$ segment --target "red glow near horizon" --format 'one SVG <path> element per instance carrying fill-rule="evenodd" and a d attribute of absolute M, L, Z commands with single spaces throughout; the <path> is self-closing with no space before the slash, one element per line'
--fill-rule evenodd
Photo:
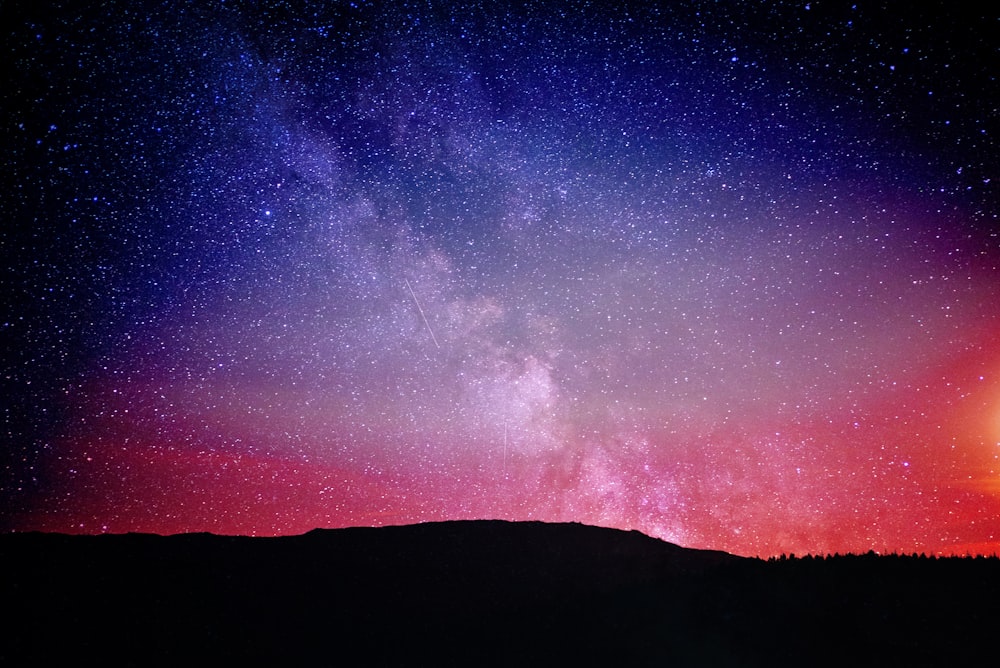
<path fill-rule="evenodd" d="M 681 545 L 765 557 L 786 553 L 921 552 L 936 554 L 997 553 L 1000 509 L 995 421 L 1000 384 L 973 359 L 950 369 L 931 369 L 944 381 L 901 414 L 898 398 L 891 393 L 856 422 L 811 424 L 775 419 L 757 427 L 730 425 L 706 431 L 645 433 L 612 443 L 561 443 L 554 449 L 519 448 L 510 434 L 505 459 L 501 442 L 474 452 L 440 446 L 424 454 L 373 447 L 367 462 L 340 462 L 326 449 L 303 442 L 298 454 L 245 446 L 249 438 L 269 439 L 268 420 L 238 420 L 222 415 L 230 435 L 195 438 L 193 429 L 146 431 L 146 417 L 124 409 L 144 402 L 106 390 L 105 416 L 81 440 L 61 443 L 59 463 L 49 472 L 67 496 L 47 499 L 44 512 L 22 516 L 15 528 L 80 533 L 146 532 L 168 534 L 199 531 L 264 536 L 299 534 L 318 527 L 374 526 L 460 519 L 572 521 L 640 531 Z M 102 395 L 91 388 L 88 399 Z"/>

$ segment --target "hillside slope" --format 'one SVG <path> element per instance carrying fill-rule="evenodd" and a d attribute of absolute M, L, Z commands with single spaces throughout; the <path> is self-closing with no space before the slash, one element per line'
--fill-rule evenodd
<path fill-rule="evenodd" d="M 714 552 L 685 549 L 635 533 L 579 525 L 475 521 L 364 529 L 323 530 L 285 538 L 245 538 L 199 534 L 164 537 L 147 535 L 89 536 L 30 534 L 0 536 L 0 557 L 4 565 L 0 594 L 12 616 L 5 629 L 0 662 L 38 664 L 92 658 L 111 665 L 244 664 L 301 665 L 477 665 L 559 665 L 611 661 L 624 665 L 772 665 L 775 661 L 889 663 L 967 659 L 986 649 L 1000 616 L 994 603 L 1000 593 L 1000 563 L 996 560 L 928 560 L 875 556 L 771 563 Z"/>

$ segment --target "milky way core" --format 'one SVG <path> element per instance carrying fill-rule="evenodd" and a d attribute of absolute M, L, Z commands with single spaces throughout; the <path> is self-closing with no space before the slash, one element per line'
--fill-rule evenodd
<path fill-rule="evenodd" d="M 995 553 L 1000 547 L 1000 156 L 999 16 L 993 8 L 964 14 L 948 3 L 870 7 L 867 3 L 663 3 L 134 3 L 103 5 L 4 3 L 1 12 L 8 77 L 2 96 L 3 410 L 3 530 L 291 535 L 316 528 L 480 518 L 579 522 L 641 531 L 682 545 L 750 555 L 849 552 Z"/>

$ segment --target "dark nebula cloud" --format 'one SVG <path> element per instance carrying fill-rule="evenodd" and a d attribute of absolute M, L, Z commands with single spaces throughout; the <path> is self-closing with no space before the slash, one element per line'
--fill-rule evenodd
<path fill-rule="evenodd" d="M 1000 232 L 998 224 L 998 14 L 962 13 L 951 4 L 679 3 L 658 11 L 642 3 L 181 3 L 126 2 L 100 6 L 3 6 L 7 81 L 3 95 L 3 475 L 6 529 L 284 534 L 325 527 L 479 518 L 573 521 L 635 529 L 681 544 L 751 554 L 884 550 L 993 553 L 1000 542 Z"/>

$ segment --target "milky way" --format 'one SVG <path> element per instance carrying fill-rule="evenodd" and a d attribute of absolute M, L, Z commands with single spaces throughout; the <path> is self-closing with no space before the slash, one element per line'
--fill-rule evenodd
<path fill-rule="evenodd" d="M 521 5 L 422 3 L 124 3 L 103 7 L 3 7 L 8 82 L 3 95 L 3 491 L 6 530 L 287 534 L 328 527 L 474 518 L 568 521 L 635 529 L 679 544 L 751 555 L 860 551 L 995 552 L 1000 545 L 1000 296 L 998 14 L 960 14 L 947 2 L 926 10 L 831 3 L 680 3 L 659 12 L 641 4 L 548 3 Z"/>

